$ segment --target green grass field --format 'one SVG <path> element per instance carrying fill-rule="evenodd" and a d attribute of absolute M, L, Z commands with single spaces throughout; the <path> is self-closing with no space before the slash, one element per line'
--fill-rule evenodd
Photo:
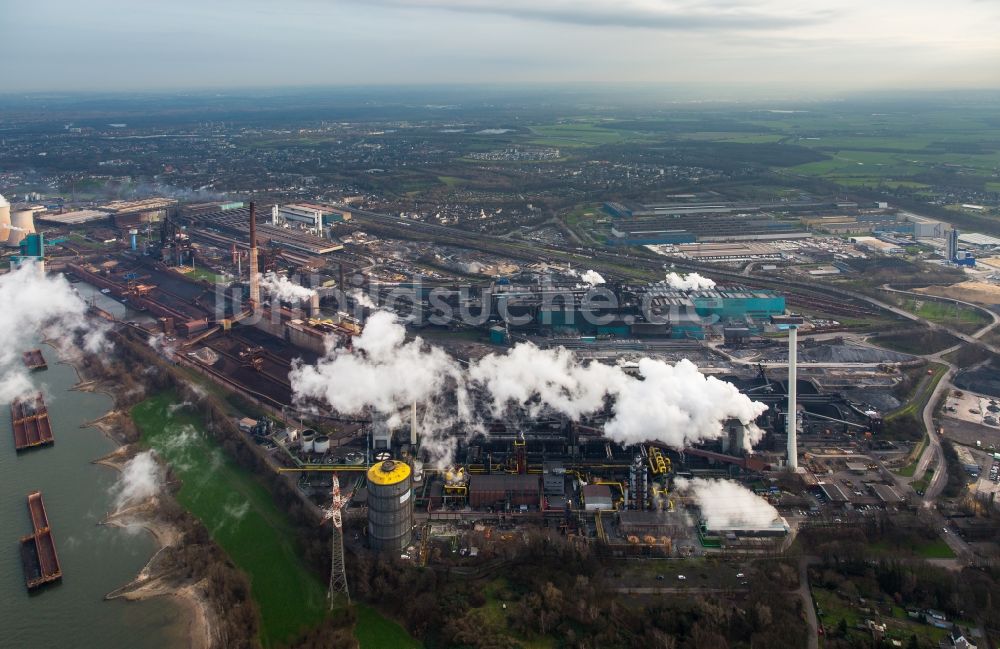
<path fill-rule="evenodd" d="M 196 267 L 183 274 L 187 277 L 194 280 L 206 281 L 214 284 L 219 282 L 223 279 L 218 275 L 206 269 Z"/>
<path fill-rule="evenodd" d="M 902 477 L 913 477 L 918 463 L 918 460 L 893 472 Z"/>
<path fill-rule="evenodd" d="M 611 144 L 621 142 L 631 138 L 634 134 L 624 130 L 601 128 L 599 124 L 593 122 L 579 121 L 532 127 L 532 132 L 535 136 L 527 142 L 537 146 L 544 146 L 572 148 L 577 147 L 590 147 L 605 144 Z"/>
<path fill-rule="evenodd" d="M 914 299 L 903 300 L 901 307 L 929 321 L 951 327 L 964 333 L 973 333 L 982 327 L 990 321 L 988 317 L 978 310 L 962 306 L 958 306 L 931 299 Z"/>
<path fill-rule="evenodd" d="M 929 542 L 915 548 L 916 552 L 922 557 L 930 559 L 950 559 L 955 557 L 955 554 L 945 541 L 941 539 Z"/>
<path fill-rule="evenodd" d="M 383 617 L 379 612 L 367 605 L 360 604 L 356 606 L 357 620 L 355 630 L 355 635 L 362 649 L 420 649 L 423 645 L 411 637 L 402 626 Z"/>
<path fill-rule="evenodd" d="M 912 415 L 919 418 L 932 394 L 947 371 L 947 366 L 939 363 L 932 363 L 929 368 L 933 374 L 923 376 L 911 399 L 902 407 L 887 414 L 884 419 L 890 420 L 907 415 Z"/>
<path fill-rule="evenodd" d="M 910 483 L 915 492 L 922 493 L 926 492 L 926 490 L 934 476 L 934 469 L 928 469 L 921 478 Z"/>
<path fill-rule="evenodd" d="M 887 625 L 887 636 L 891 639 L 896 639 L 902 642 L 904 647 L 910 635 L 915 635 L 928 645 L 936 646 L 939 641 L 947 635 L 947 631 L 909 619 L 903 607 L 893 606 L 891 615 L 868 613 L 862 611 L 863 606 L 852 603 L 837 593 L 825 588 L 813 587 L 812 593 L 821 612 L 820 620 L 828 634 L 835 634 L 840 620 L 844 620 L 848 629 L 848 636 L 860 642 L 871 639 L 870 631 L 856 629 L 857 624 L 862 624 L 871 619 L 879 620 Z"/>
<path fill-rule="evenodd" d="M 142 443 L 153 449 L 169 463 L 183 483 L 177 495 L 178 501 L 205 525 L 212 537 L 234 562 L 250 578 L 252 594 L 260 609 L 261 617 L 260 637 L 264 646 L 273 646 L 290 638 L 299 631 L 320 621 L 326 613 L 325 588 L 300 560 L 298 549 L 292 541 L 292 530 L 284 514 L 276 506 L 268 491 L 248 473 L 236 465 L 202 432 L 200 419 L 188 408 L 172 409 L 178 398 L 172 393 L 162 393 L 137 404 L 132 411 L 132 417 L 142 433 Z"/>

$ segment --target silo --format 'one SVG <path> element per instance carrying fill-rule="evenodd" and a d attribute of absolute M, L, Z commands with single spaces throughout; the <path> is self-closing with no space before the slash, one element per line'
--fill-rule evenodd
<path fill-rule="evenodd" d="M 324 454 L 328 452 L 331 445 L 330 438 L 325 435 L 317 435 L 313 442 L 313 452 L 317 454 Z"/>
<path fill-rule="evenodd" d="M 0 244 L 6 243 L 10 233 L 11 218 L 10 217 L 10 203 L 0 194 Z"/>
<path fill-rule="evenodd" d="M 301 449 L 303 453 L 309 453 L 313 452 L 314 446 L 314 441 L 316 437 L 316 431 L 309 429 L 305 429 L 301 435 Z"/>
<path fill-rule="evenodd" d="M 11 219 L 11 231 L 6 243 L 9 247 L 17 247 L 27 235 L 35 232 L 33 212 L 29 210 L 23 210 L 14 213 Z"/>
<path fill-rule="evenodd" d="M 368 483 L 368 528 L 370 544 L 373 549 L 380 551 L 400 552 L 410 543 L 413 524 L 413 502 L 411 488 L 411 469 L 408 464 L 390 459 L 377 463 L 370 468 L 367 473 Z"/>

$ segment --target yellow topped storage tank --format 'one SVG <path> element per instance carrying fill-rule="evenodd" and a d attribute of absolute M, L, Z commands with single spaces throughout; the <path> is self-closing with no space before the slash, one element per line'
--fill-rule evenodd
<path fill-rule="evenodd" d="M 404 462 L 389 459 L 375 464 L 367 471 L 368 487 L 368 528 L 370 544 L 373 549 L 381 551 L 403 551 L 411 540 L 413 523 L 412 471 L 410 466 Z"/>

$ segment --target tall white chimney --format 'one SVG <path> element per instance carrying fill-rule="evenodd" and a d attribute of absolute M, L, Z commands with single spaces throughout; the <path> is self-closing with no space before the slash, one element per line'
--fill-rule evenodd
<path fill-rule="evenodd" d="M 261 307 L 260 288 L 260 279 L 256 230 L 256 211 L 255 202 L 250 201 L 250 235 L 249 266 L 250 297 L 251 311 L 256 312 Z"/>
<path fill-rule="evenodd" d="M 315 319 L 319 319 L 321 314 L 320 313 L 320 298 L 319 293 L 315 291 L 310 295 L 309 308 L 309 317 Z"/>
<path fill-rule="evenodd" d="M 417 404 L 415 400 L 412 404 L 411 415 L 411 419 L 410 442 L 411 446 L 415 447 L 418 441 L 417 436 Z"/>
<path fill-rule="evenodd" d="M 787 426 L 787 464 L 789 471 L 796 471 L 798 467 L 797 458 L 797 337 L 797 325 L 792 324 L 789 329 L 788 372 L 788 399 L 786 420 Z"/>

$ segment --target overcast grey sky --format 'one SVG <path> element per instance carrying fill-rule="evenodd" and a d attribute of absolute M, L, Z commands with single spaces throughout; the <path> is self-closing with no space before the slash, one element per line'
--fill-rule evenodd
<path fill-rule="evenodd" d="M 709 88 L 760 87 L 804 92 L 911 88 L 1000 87 L 1000 0 L 273 0 L 0 0 L 0 91 L 123 90 L 264 86 L 425 83 L 589 83 L 700 84 Z"/>

